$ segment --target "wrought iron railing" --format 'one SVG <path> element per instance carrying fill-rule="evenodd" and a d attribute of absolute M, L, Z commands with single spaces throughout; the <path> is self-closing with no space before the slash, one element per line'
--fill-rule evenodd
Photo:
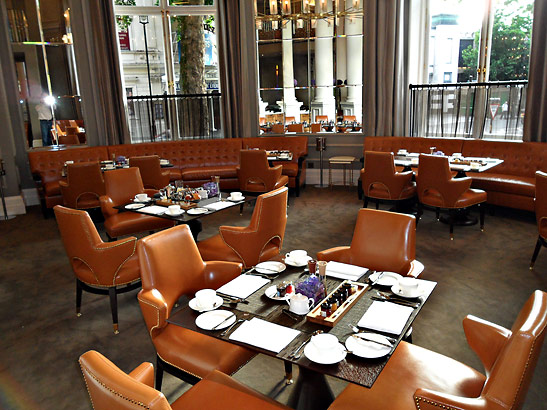
<path fill-rule="evenodd" d="M 221 138 L 220 103 L 221 93 L 214 92 L 205 94 L 188 94 L 141 96 L 127 96 L 127 115 L 129 124 L 131 140 L 133 143 L 197 138 Z"/>
<path fill-rule="evenodd" d="M 501 139 L 522 140 L 525 108 L 526 102 L 527 81 L 498 82 L 410 85 L 410 136 L 447 137 L 459 137 Z"/>

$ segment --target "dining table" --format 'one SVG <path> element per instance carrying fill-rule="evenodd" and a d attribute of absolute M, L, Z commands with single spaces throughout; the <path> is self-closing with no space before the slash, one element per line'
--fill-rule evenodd
<path fill-rule="evenodd" d="M 461 178 L 466 177 L 468 172 L 482 173 L 503 163 L 502 159 L 495 158 L 473 157 L 448 156 L 450 169 L 457 172 L 456 178 Z M 402 166 L 404 171 L 408 171 L 419 166 L 419 159 L 420 153 L 396 153 L 394 156 L 394 162 L 396 166 Z"/>
<path fill-rule="evenodd" d="M 391 288 L 369 281 L 369 276 L 384 274 L 365 269 L 360 277 L 347 276 L 354 279 L 351 283 L 359 284 L 364 289 L 361 295 L 332 327 L 312 321 L 307 315 L 297 315 L 289 311 L 286 300 L 273 300 L 267 291 L 273 286 L 289 283 L 296 284 L 309 278 L 309 271 L 304 266 L 291 266 L 283 263 L 284 258 L 277 256 L 272 261 L 280 262 L 286 268 L 275 274 L 262 270 L 258 277 L 264 278 L 262 286 L 244 298 L 236 298 L 231 294 L 221 294 L 225 302 L 219 309 L 234 313 L 233 325 L 227 333 L 223 327 L 213 330 L 204 329 L 196 324 L 202 314 L 183 302 L 177 310 L 170 315 L 168 322 L 202 334 L 226 341 L 278 359 L 284 363 L 286 374 L 292 374 L 292 365 L 299 367 L 299 376 L 292 390 L 288 405 L 296 409 L 325 409 L 334 401 L 334 396 L 324 376 L 333 377 L 368 388 L 372 387 L 397 346 L 406 335 L 436 286 L 436 282 L 418 279 L 421 295 L 414 299 L 407 299 L 394 294 Z M 401 322 L 402 328 L 395 334 L 363 328 L 358 330 L 391 337 L 392 345 L 387 354 L 374 358 L 361 357 L 349 351 L 339 363 L 321 364 L 307 358 L 307 346 L 313 334 L 318 331 L 335 335 L 342 344 L 354 336 L 356 328 L 364 318 L 365 313 L 374 306 L 376 308 L 407 307 L 408 320 Z M 264 348 L 264 343 L 270 343 L 263 340 L 258 343 L 251 337 L 246 340 L 235 336 L 245 327 L 250 327 L 253 322 L 257 326 L 279 326 L 274 334 L 285 335 L 292 331 L 295 337 L 279 349 Z M 340 285 L 344 277 L 331 277 L 327 267 L 327 276 L 324 282 L 327 294 Z M 241 277 L 256 275 L 256 270 L 252 269 L 246 273 L 242 273 Z M 303 349 L 304 355 L 293 355 L 298 348 Z"/>

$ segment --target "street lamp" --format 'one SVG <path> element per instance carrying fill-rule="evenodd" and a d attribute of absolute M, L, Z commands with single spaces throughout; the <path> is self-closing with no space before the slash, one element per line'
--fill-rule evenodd
<path fill-rule="evenodd" d="M 139 23 L 143 25 L 144 38 L 147 69 L 149 92 L 148 106 L 149 114 L 149 124 L 151 132 L 151 140 L 154 141 L 155 139 L 156 131 L 154 115 L 154 111 L 151 106 L 152 91 L 151 82 L 151 78 L 149 61 L 147 41 L 147 33 L 146 26 L 149 22 L 149 18 L 148 15 L 139 15 Z"/>

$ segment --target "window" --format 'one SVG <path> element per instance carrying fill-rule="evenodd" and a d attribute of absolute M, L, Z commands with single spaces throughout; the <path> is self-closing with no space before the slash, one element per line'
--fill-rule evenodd
<path fill-rule="evenodd" d="M 444 75 L 444 83 L 450 83 L 452 80 L 452 73 L 450 72 L 445 72 Z"/>

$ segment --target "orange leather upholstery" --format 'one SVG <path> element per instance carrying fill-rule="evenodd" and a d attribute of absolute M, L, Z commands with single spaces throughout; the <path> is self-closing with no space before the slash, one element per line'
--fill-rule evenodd
<path fill-rule="evenodd" d="M 285 132 L 285 126 L 284 124 L 276 123 L 277 124 L 272 124 L 271 131 L 271 133 L 282 134 L 286 133 Z"/>
<path fill-rule="evenodd" d="M 63 198 L 64 205 L 70 208 L 79 209 L 86 209 L 100 207 L 99 197 L 105 194 L 105 186 L 99 162 L 82 162 L 82 163 L 67 164 L 67 177 L 66 181 L 59 181 L 59 184 Z"/>
<path fill-rule="evenodd" d="M 469 315 L 462 321 L 469 345 L 479 357 L 484 365 L 486 376 L 463 364 L 436 353 L 405 342 L 401 342 L 371 389 L 367 389 L 356 385 L 349 385 L 336 399 L 328 410 L 354 409 L 357 403 L 364 403 L 365 408 L 392 410 L 406 409 L 435 410 L 443 409 L 476 410 L 521 409 L 544 341 L 547 322 L 547 293 L 536 290 L 525 304 L 510 330 Z"/>
<path fill-rule="evenodd" d="M 265 125 L 266 123 L 266 118 L 264 117 L 259 117 L 259 125 Z"/>
<path fill-rule="evenodd" d="M 465 208 L 475 205 L 479 205 L 487 201 L 487 195 L 484 191 L 470 188 L 472 181 L 470 177 L 460 178 L 453 178 L 449 166 L 448 157 L 424 154 L 421 154 L 419 160 L 418 174 L 416 178 L 419 202 L 424 205 L 439 208 L 451 210 Z M 484 207 L 481 207 L 481 231 L 484 226 Z M 451 217 L 450 228 L 450 234 L 452 240 L 453 238 L 453 221 Z M 418 213 L 421 215 L 421 208 Z"/>
<path fill-rule="evenodd" d="M 317 133 L 322 131 L 322 125 L 319 123 L 312 123 L 311 126 L 311 132 L 313 133 Z"/>
<path fill-rule="evenodd" d="M 294 123 L 295 121 L 295 117 L 293 116 L 286 116 L 285 119 L 285 124 L 287 124 Z"/>
<path fill-rule="evenodd" d="M 285 186 L 274 191 L 259 196 L 249 225 L 245 227 L 220 226 L 219 234 L 198 243 L 198 248 L 203 260 L 223 260 L 243 263 L 246 269 L 262 261 L 266 261 L 279 254 L 282 244 L 286 227 L 288 190 Z"/>
<path fill-rule="evenodd" d="M 95 293 L 109 293 L 111 302 L 114 330 L 117 334 L 118 328 L 116 294 L 127 290 L 131 290 L 138 286 L 140 281 L 140 270 L 136 252 L 137 238 L 131 237 L 109 243 L 104 243 L 98 233 L 87 212 L 67 208 L 57 205 L 54 209 L 59 229 L 68 258 L 76 278 L 77 288 L 77 314 L 80 315 L 80 309 L 82 289 Z M 100 292 L 101 288 L 107 291 Z M 127 286 L 124 290 L 123 286 Z"/>
<path fill-rule="evenodd" d="M 247 387 L 221 372 L 214 371 L 204 379 L 190 389 L 170 405 L 163 394 L 153 388 L 153 364 L 145 362 L 128 374 L 122 371 L 104 356 L 95 351 L 89 351 L 80 356 L 79 362 L 94 410 L 129 409 L 141 408 L 155 410 L 185 409 L 186 410 L 200 409 L 223 410 L 286 409 L 288 408 L 263 395 Z"/>
<path fill-rule="evenodd" d="M 287 131 L 290 132 L 304 133 L 304 128 L 303 124 L 288 124 L 287 127 Z"/>
<path fill-rule="evenodd" d="M 278 165 L 273 167 L 269 167 L 266 150 L 259 150 L 242 150 L 240 156 L 240 165 L 237 169 L 237 173 L 241 191 L 248 192 L 268 192 L 288 184 L 288 177 L 282 174 L 282 166 Z"/>
<path fill-rule="evenodd" d="M 69 134 L 68 131 L 66 135 L 58 135 L 58 144 L 61 145 L 76 145 L 80 144 L 80 142 L 76 133 Z M 74 128 L 72 127 L 67 127 L 67 131 L 70 128 Z"/>
<path fill-rule="evenodd" d="M 416 225 L 414 216 L 385 211 L 365 209 L 359 211 L 352 241 L 350 246 L 341 246 L 318 252 L 317 260 L 334 261 L 360 266 L 379 271 L 390 271 L 398 273 L 404 276 L 412 276 L 417 277 L 422 271 L 424 267 L 421 263 L 415 260 L 415 247 Z"/>
<path fill-rule="evenodd" d="M 159 156 L 155 155 L 148 156 L 129 157 L 129 166 L 139 168 L 142 181 L 145 188 L 160 190 L 169 184 L 170 178 L 169 171 L 162 171 Z"/>
<path fill-rule="evenodd" d="M 215 369 L 231 374 L 250 359 L 253 354 L 244 348 L 167 323 L 167 321 L 176 302 L 183 295 L 191 296 L 198 290 L 205 288 L 216 289 L 241 274 L 241 264 L 237 263 L 214 261 L 204 263 L 187 224 L 179 226 L 148 236 L 140 241 L 138 251 L 141 267 L 142 284 L 143 288 L 138 297 L 142 312 L 159 360 L 156 378 L 156 388 L 160 389 L 163 371 L 166 363 L 182 372 L 193 381 L 204 377 Z"/>
<path fill-rule="evenodd" d="M 343 121 L 346 122 L 353 122 L 357 121 L 356 116 L 354 115 L 344 115 L 343 117 Z"/>
<path fill-rule="evenodd" d="M 104 172 L 106 194 L 100 198 L 101 209 L 105 219 L 104 225 L 107 235 L 112 238 L 144 231 L 150 231 L 172 227 L 175 223 L 169 220 L 147 215 L 131 212 L 120 212 L 113 207 L 129 203 L 137 194 L 146 192 L 143 185 L 138 168 L 129 168 Z M 147 194 L 151 195 L 155 192 L 150 190 Z"/>
<path fill-rule="evenodd" d="M 530 269 L 533 269 L 537 257 L 542 245 L 547 247 L 547 173 L 537 171 L 536 176 L 535 210 L 539 236 L 538 234 L 538 239 L 530 265 Z"/>
<path fill-rule="evenodd" d="M 416 196 L 416 184 L 412 181 L 413 171 L 397 173 L 395 170 L 394 162 L 392 153 L 383 152 L 365 151 L 364 169 L 361 172 L 362 185 L 365 198 L 365 208 L 367 203 L 367 198 L 372 198 L 386 200 L 404 200 Z"/>
<path fill-rule="evenodd" d="M 317 122 L 328 122 L 329 120 L 328 121 L 328 116 L 326 115 L 316 115 L 315 120 Z"/>

